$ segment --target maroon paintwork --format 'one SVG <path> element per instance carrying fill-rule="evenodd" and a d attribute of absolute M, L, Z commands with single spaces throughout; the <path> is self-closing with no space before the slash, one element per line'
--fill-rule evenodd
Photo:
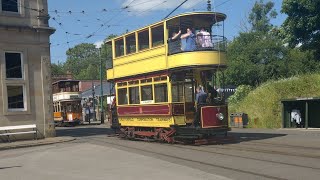
<path fill-rule="evenodd" d="M 224 113 L 222 114 L 226 115 L 226 107 L 219 107 L 211 106 L 201 107 L 201 122 L 202 128 L 207 128 L 220 126 L 224 125 L 223 121 L 219 120 L 216 115 L 218 113 Z"/>
<path fill-rule="evenodd" d="M 169 115 L 171 114 L 169 105 L 144 105 L 142 106 L 135 106 L 117 107 L 117 111 L 119 116 L 139 115 Z"/>

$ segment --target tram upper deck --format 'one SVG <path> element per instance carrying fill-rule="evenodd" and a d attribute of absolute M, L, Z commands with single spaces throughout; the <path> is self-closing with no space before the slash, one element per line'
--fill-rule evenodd
<path fill-rule="evenodd" d="M 226 39 L 224 36 L 224 20 L 227 18 L 225 14 L 213 12 L 194 12 L 175 16 L 117 37 L 107 42 L 112 45 L 112 64 L 107 71 L 107 80 L 113 80 L 136 75 L 179 68 L 202 67 L 221 68 L 226 67 Z M 193 35 L 188 38 L 182 38 L 187 32 L 188 28 L 193 30 Z M 222 24 L 222 30 L 216 32 L 212 31 L 212 27 Z M 181 34 L 174 40 L 170 40 L 173 34 L 179 32 L 181 29 Z"/>

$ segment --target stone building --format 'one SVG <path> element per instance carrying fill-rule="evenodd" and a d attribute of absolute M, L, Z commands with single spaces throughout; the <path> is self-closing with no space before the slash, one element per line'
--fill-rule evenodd
<path fill-rule="evenodd" d="M 0 72 L 1 76 L 0 81 L 0 127 L 7 126 L 36 124 L 39 132 L 37 136 L 41 138 L 54 136 L 55 132 L 53 120 L 50 60 L 50 49 L 49 36 L 54 33 L 55 29 L 49 27 L 48 20 L 49 20 L 47 0 L 0 0 Z M 22 138 L 26 138 L 26 136 L 21 135 L 16 137 L 17 139 Z"/>

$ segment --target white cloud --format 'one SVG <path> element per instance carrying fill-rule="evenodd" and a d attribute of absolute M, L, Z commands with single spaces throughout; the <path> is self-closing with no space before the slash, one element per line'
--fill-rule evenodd
<path fill-rule="evenodd" d="M 122 7 L 124 7 L 128 6 L 127 10 L 131 11 L 148 11 L 157 10 L 172 9 L 172 10 L 182 3 L 185 0 L 126 0 L 122 5 Z M 184 9 L 188 9 L 192 8 L 192 7 L 202 3 L 205 4 L 206 2 L 206 0 L 189 0 L 180 7 L 180 8 Z"/>
<path fill-rule="evenodd" d="M 103 40 L 99 41 L 98 41 L 93 44 L 97 47 L 95 48 L 101 48 L 101 47 L 104 42 Z"/>

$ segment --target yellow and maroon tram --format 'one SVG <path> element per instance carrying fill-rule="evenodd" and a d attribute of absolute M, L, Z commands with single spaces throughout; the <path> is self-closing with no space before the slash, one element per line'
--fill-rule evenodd
<path fill-rule="evenodd" d="M 60 80 L 58 81 L 57 81 L 52 84 L 53 94 L 53 100 L 54 120 L 55 124 L 59 126 L 80 124 L 82 121 L 82 110 L 80 93 L 79 88 L 79 81 L 77 80 Z"/>
<path fill-rule="evenodd" d="M 227 106 L 224 100 L 222 92 L 216 92 L 215 87 L 223 88 L 223 71 L 226 67 L 226 39 L 223 35 L 224 30 L 213 32 L 212 27 L 223 24 L 226 18 L 226 14 L 211 12 L 194 12 L 175 16 L 114 38 L 107 42 L 112 46 L 112 65 L 107 71 L 107 79 L 115 84 L 116 97 L 112 109 L 111 127 L 120 129 L 123 136 L 134 139 L 153 139 L 168 142 L 178 142 L 205 143 L 219 135 L 226 136 L 228 129 L 228 121 Z M 197 103 L 196 99 L 197 95 L 196 88 L 201 86 L 202 94 L 206 95 L 205 102 Z M 201 122 L 197 127 L 196 121 Z"/>

